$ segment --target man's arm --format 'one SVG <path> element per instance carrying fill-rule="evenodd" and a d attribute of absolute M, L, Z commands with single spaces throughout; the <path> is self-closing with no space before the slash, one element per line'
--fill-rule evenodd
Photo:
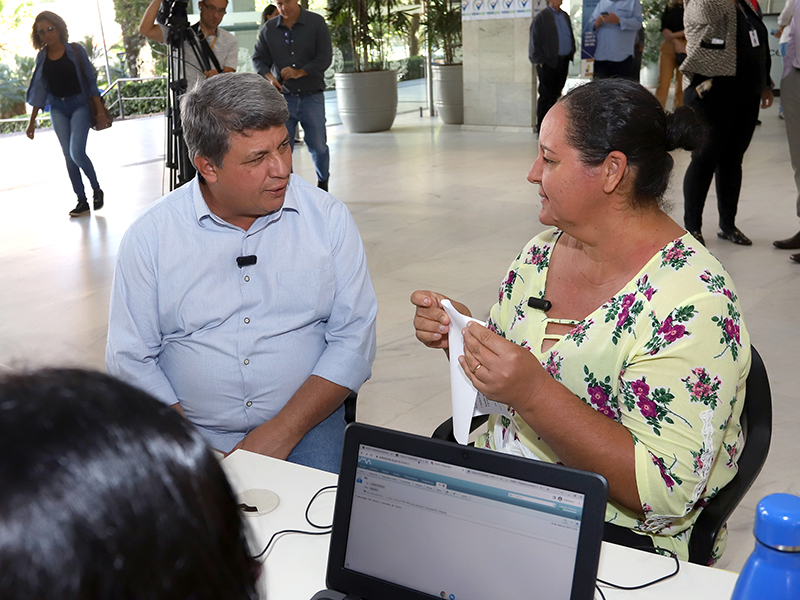
<path fill-rule="evenodd" d="M 220 62 L 223 68 L 223 73 L 235 72 L 238 65 L 238 57 L 239 47 L 237 38 L 231 34 L 232 42 L 225 56 L 221 58 Z"/>
<path fill-rule="evenodd" d="M 161 0 L 152 0 L 141 20 L 139 27 L 139 33 L 152 40 L 160 43 L 164 43 L 164 40 L 161 28 L 156 22 L 157 15 L 160 5 Z"/>
<path fill-rule="evenodd" d="M 275 417 L 254 429 L 232 450 L 242 449 L 285 460 L 294 448 L 310 430 L 329 416 L 340 406 L 350 393 L 349 389 L 338 385 L 315 375 L 311 375 L 303 384 Z"/>
<path fill-rule="evenodd" d="M 630 17 L 620 17 L 616 14 L 621 30 L 633 30 L 637 31 L 642 28 L 642 22 L 643 24 L 641 6 L 639 0 L 634 0 L 633 5 L 633 11 Z"/>
<path fill-rule="evenodd" d="M 320 17 L 318 25 L 316 29 L 314 58 L 300 68 L 308 74 L 318 74 L 322 76 L 332 62 L 332 45 L 330 32 L 328 27 L 324 20 Z"/>
<path fill-rule="evenodd" d="M 158 301 L 158 288 L 152 259 L 145 244 L 129 232 L 124 237 L 120 247 L 112 287 L 106 355 L 106 364 L 108 373 L 148 392 L 166 404 L 173 405 L 178 404 L 178 399 L 170 383 L 158 363 L 162 342 L 157 311 Z"/>
<path fill-rule="evenodd" d="M 252 57 L 252 63 L 255 70 L 258 74 L 263 76 L 275 86 L 279 91 L 283 91 L 283 87 L 276 77 L 272 74 L 271 70 L 274 63 L 269 47 L 267 39 L 267 24 L 261 27 Z"/>

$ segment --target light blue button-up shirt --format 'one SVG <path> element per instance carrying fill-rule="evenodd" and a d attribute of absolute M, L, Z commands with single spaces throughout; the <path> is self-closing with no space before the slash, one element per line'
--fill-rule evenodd
<path fill-rule="evenodd" d="M 589 29 L 593 28 L 596 20 L 603 12 L 614 13 L 619 17 L 620 24 L 604 24 L 595 30 L 597 42 L 594 59 L 598 60 L 620 62 L 633 55 L 636 35 L 638 31 L 642 26 L 642 14 L 640 0 L 600 0 L 592 14 L 589 25 Z"/>
<path fill-rule="evenodd" d="M 274 417 L 311 374 L 356 391 L 369 378 L 375 353 L 377 301 L 368 272 L 365 251 L 355 224 L 344 204 L 292 174 L 282 209 L 257 219 L 247 232 L 211 214 L 196 179 L 153 204 L 133 223 L 121 241 L 112 290 L 106 362 L 109 373 L 138 386 L 168 404 L 179 403 L 210 445 L 226 452 L 257 426 Z M 256 265 L 238 267 L 236 257 L 256 255 Z"/>

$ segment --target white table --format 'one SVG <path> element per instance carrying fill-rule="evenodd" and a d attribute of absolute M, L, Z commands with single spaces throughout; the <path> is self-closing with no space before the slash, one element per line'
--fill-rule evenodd
<path fill-rule="evenodd" d="M 221 462 L 235 491 L 240 492 L 249 489 L 270 489 L 280 496 L 280 505 L 273 513 L 247 519 L 254 533 L 254 544 L 260 552 L 274 532 L 284 529 L 313 530 L 305 521 L 304 513 L 310 499 L 319 488 L 337 483 L 336 475 L 239 450 Z M 310 536 L 286 534 L 276 540 L 264 560 L 263 578 L 266 583 L 266 595 L 269 600 L 307 600 L 324 587 L 330 536 Z M 639 591 L 623 591 L 601 586 L 608 600 L 634 599 L 639 600 L 729 600 L 738 574 L 682 562 L 679 576 Z M 668 558 L 603 542 L 598 577 L 622 585 L 633 586 L 662 576 L 674 570 L 674 561 Z M 318 498 L 309 514 L 311 520 L 320 525 L 331 523 L 335 494 L 329 491 Z"/>

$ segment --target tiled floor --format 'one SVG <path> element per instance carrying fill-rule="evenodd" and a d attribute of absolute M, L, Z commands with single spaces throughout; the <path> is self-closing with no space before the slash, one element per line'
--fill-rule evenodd
<path fill-rule="evenodd" d="M 449 413 L 449 383 L 445 358 L 414 341 L 409 296 L 417 288 L 437 289 L 467 303 L 479 317 L 488 313 L 501 277 L 524 243 L 543 227 L 537 221 L 538 195 L 525 178 L 537 151 L 531 132 L 470 131 L 446 125 L 416 112 L 399 115 L 391 132 L 353 135 L 336 126 L 329 128 L 332 158 L 330 191 L 346 202 L 360 227 L 380 305 L 378 324 L 378 353 L 371 380 L 360 390 L 359 420 L 428 435 Z M 160 117 L 116 123 L 111 130 L 90 135 L 89 149 L 106 192 L 106 207 L 95 216 L 69 220 L 67 213 L 74 203 L 54 133 L 42 130 L 32 143 L 22 135 L 0 136 L 3 171 L 0 195 L 0 364 L 14 368 L 69 364 L 103 369 L 109 291 L 118 242 L 132 219 L 161 194 L 164 123 Z M 741 295 L 752 339 L 763 355 L 772 381 L 775 418 L 772 452 L 759 481 L 732 518 L 730 542 L 721 566 L 738 571 L 752 548 L 753 512 L 758 499 L 769 492 L 786 491 L 800 495 L 800 472 L 792 442 L 800 430 L 799 381 L 792 346 L 800 331 L 796 294 L 800 294 L 800 265 L 789 263 L 788 253 L 772 249 L 772 240 L 794 234 L 799 229 L 794 210 L 794 190 L 783 125 L 775 108 L 765 111 L 746 160 L 739 227 L 755 241 L 752 248 L 737 247 L 714 238 L 715 202 L 710 198 L 705 235 L 710 247 L 731 272 Z M 680 213 L 680 189 L 688 155 L 678 153 L 671 197 Z M 313 181 L 313 166 L 305 148 L 295 152 L 295 171 Z"/>

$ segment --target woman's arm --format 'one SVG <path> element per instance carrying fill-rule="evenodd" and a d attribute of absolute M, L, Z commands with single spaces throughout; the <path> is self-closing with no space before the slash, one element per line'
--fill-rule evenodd
<path fill-rule="evenodd" d="M 39 111 L 39 107 L 33 107 L 31 115 L 28 126 L 26 132 L 27 137 L 32 140 L 34 139 L 34 135 L 36 119 Z"/>
<path fill-rule="evenodd" d="M 488 398 L 511 406 L 524 421 L 530 425 L 566 466 L 600 473 L 608 480 L 610 497 L 617 503 L 637 514 L 644 515 L 636 483 L 634 444 L 632 436 L 626 427 L 591 408 L 570 390 L 550 376 L 531 352 L 474 323 L 470 323 L 464 332 L 465 352 L 460 360 L 465 372 L 477 389 Z"/>

